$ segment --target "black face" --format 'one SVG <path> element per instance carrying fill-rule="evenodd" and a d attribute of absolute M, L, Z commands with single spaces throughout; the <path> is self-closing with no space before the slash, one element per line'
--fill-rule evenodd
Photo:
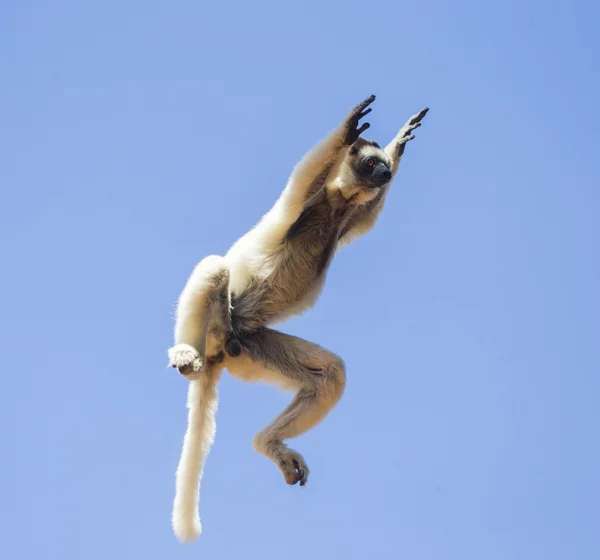
<path fill-rule="evenodd" d="M 357 168 L 357 170 L 360 177 L 364 182 L 365 186 L 372 188 L 379 188 L 389 182 L 392 176 L 391 172 L 386 163 L 374 156 L 368 156 L 360 159 Z"/>

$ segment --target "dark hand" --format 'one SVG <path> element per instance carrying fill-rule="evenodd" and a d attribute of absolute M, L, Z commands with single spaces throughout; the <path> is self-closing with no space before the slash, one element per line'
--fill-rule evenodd
<path fill-rule="evenodd" d="M 366 109 L 375 99 L 375 95 L 372 95 L 353 109 L 348 117 L 346 121 L 346 134 L 344 140 L 344 145 L 352 145 L 359 138 L 360 134 L 369 128 L 370 124 L 367 122 L 363 123 L 358 129 L 360 119 L 367 115 L 372 109 Z"/>

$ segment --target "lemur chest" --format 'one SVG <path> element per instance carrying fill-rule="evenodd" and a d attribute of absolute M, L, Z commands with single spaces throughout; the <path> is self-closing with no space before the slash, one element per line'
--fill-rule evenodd
<path fill-rule="evenodd" d="M 262 276 L 256 276 L 242 293 L 232 297 L 232 321 L 239 330 L 251 330 L 293 314 L 301 312 L 314 303 L 320 292 L 330 263 L 336 248 L 340 232 L 347 219 L 347 212 L 345 208 L 333 209 L 329 203 L 325 202 L 307 207 L 287 231 L 276 251 L 266 257 Z"/>

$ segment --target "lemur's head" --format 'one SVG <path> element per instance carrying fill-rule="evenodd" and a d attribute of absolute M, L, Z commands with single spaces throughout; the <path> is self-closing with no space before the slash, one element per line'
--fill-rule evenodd
<path fill-rule="evenodd" d="M 363 204 L 374 198 L 381 188 L 385 187 L 392 178 L 389 158 L 381 147 L 375 142 L 361 138 L 358 138 L 349 151 L 342 165 L 337 183 L 343 196 L 357 204 Z"/>

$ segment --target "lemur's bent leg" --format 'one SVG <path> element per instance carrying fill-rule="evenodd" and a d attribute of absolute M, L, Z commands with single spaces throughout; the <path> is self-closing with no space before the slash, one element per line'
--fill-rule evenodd
<path fill-rule="evenodd" d="M 366 108 L 376 99 L 373 95 L 352 109 L 344 121 L 325 138 L 307 153 L 295 167 L 281 196 L 276 205 L 280 212 L 279 219 L 289 224 L 294 222 L 303 210 L 303 205 L 320 190 L 329 177 L 335 177 L 350 147 L 358 138 L 362 132 L 369 128 L 369 123 L 363 123 L 359 128 L 359 121 L 372 110 Z"/>
<path fill-rule="evenodd" d="M 403 127 L 399 131 L 393 140 L 386 146 L 385 151 L 391 161 L 390 169 L 392 173 L 392 179 L 394 177 L 399 165 L 400 160 L 405 150 L 406 143 L 414 138 L 411 132 L 421 126 L 421 121 L 430 109 L 426 107 L 416 114 L 409 118 Z"/>
<path fill-rule="evenodd" d="M 240 340 L 242 351 L 238 358 L 225 357 L 224 365 L 232 374 L 247 380 L 261 380 L 295 390 L 296 394 L 288 407 L 254 438 L 254 449 L 272 460 L 280 469 L 287 483 L 304 485 L 308 479 L 309 470 L 302 456 L 285 445 L 282 441 L 298 436 L 312 428 L 322 420 L 341 398 L 345 385 L 345 367 L 341 358 L 314 343 L 270 329 L 264 329 Z"/>
<path fill-rule="evenodd" d="M 176 311 L 175 344 L 168 352 L 171 366 L 178 368 L 182 374 L 187 375 L 202 372 L 206 364 L 207 354 L 207 337 L 213 342 L 225 337 L 230 329 L 229 270 L 222 256 L 209 256 L 202 260 L 196 267 L 187 282 L 179 298 Z"/>

